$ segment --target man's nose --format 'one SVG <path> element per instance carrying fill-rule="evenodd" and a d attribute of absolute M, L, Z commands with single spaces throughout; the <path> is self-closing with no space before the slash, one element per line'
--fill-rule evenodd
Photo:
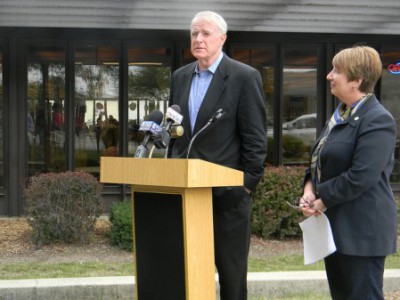
<path fill-rule="evenodd" d="M 196 41 L 202 41 L 203 37 L 204 36 L 200 33 L 198 33 L 196 37 Z"/>

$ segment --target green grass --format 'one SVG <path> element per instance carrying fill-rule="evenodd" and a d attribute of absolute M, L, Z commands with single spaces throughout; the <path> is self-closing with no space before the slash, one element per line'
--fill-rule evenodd
<path fill-rule="evenodd" d="M 306 271 L 325 270 L 323 261 L 320 261 L 314 264 L 305 266 L 304 263 L 304 259 L 302 255 L 282 255 L 280 256 L 274 256 L 266 258 L 258 259 L 249 259 L 249 272 L 266 272 L 289 271 Z M 391 255 L 386 258 L 385 267 L 387 269 L 400 269 L 400 248 L 396 254 Z"/>
<path fill-rule="evenodd" d="M 21 263 L 3 264 L 0 268 L 0 280 L 19 279 L 29 279 L 52 278 L 65 278 L 86 277 L 119 276 L 134 276 L 133 264 L 129 263 L 114 263 L 110 264 L 102 262 L 67 263 L 58 263 L 54 264 L 34 262 L 35 263 Z"/>
<path fill-rule="evenodd" d="M 307 293 L 305 294 L 286 294 L 278 296 L 258 297 L 249 297 L 249 300 L 316 300 L 314 299 L 323 300 L 329 300 L 332 298 L 327 294 L 323 294 Z"/>
<path fill-rule="evenodd" d="M 110 264 L 102 262 L 62 263 L 39 263 L 41 262 L 27 263 L 22 263 L 2 264 L 0 267 L 0 280 L 17 279 L 61 278 L 82 277 L 122 276 L 134 276 L 133 264 L 128 262 L 122 263 L 114 263 Z M 303 271 L 324 270 L 324 263 L 321 261 L 311 265 L 305 266 L 302 255 L 279 255 L 260 259 L 249 259 L 249 272 L 264 272 L 287 271 Z M 397 254 L 388 256 L 386 260 L 386 269 L 400 269 L 400 249 Z"/>
<path fill-rule="evenodd" d="M 324 270 L 324 266 L 323 262 L 319 262 L 312 265 L 304 266 L 304 259 L 302 255 L 282 255 L 280 256 L 272 256 L 267 258 L 253 259 L 249 259 L 249 272 L 266 272 L 289 271 L 297 271 Z"/>
<path fill-rule="evenodd" d="M 45 263 L 35 262 L 33 263 L 17 263 L 0 265 L 0 280 L 34 279 L 47 278 L 64 278 L 87 277 L 124 276 L 134 276 L 134 267 L 131 262 L 119 263 L 90 262 L 74 263 Z M 324 270 L 324 265 L 322 261 L 305 267 L 302 255 L 277 255 L 260 259 L 249 259 L 249 272 L 297 271 L 318 270 Z M 331 299 L 328 292 L 324 293 L 318 293 L 314 292 L 306 293 L 296 293 L 296 291 L 288 291 L 275 296 L 271 295 L 267 297 L 249 297 L 249 300 L 327 300 Z M 386 260 L 386 269 L 400 269 L 400 250 L 394 255 L 388 256 Z"/>

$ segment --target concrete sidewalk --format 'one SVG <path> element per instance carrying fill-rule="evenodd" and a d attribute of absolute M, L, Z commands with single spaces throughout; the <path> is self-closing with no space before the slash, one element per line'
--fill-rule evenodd
<path fill-rule="evenodd" d="M 93 300 L 112 300 L 116 299 L 121 300 L 133 300 L 135 293 L 134 288 L 135 280 L 133 276 L 123 276 L 119 277 L 99 277 L 77 278 L 47 279 L 17 280 L 0 280 L 0 300 Z M 328 289 L 325 272 L 323 271 L 305 271 L 303 272 L 283 272 L 249 273 L 248 277 L 249 299 L 268 299 L 274 296 L 282 296 L 295 293 L 310 292 L 317 294 L 328 294 Z M 387 269 L 384 275 L 384 292 L 400 291 L 400 269 Z"/>

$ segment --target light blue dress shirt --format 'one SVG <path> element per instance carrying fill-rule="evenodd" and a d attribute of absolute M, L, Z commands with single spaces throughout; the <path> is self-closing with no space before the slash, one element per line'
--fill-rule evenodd
<path fill-rule="evenodd" d="M 196 122 L 197 115 L 206 93 L 208 89 L 214 74 L 217 68 L 223 57 L 223 53 L 221 52 L 218 58 L 207 70 L 199 71 L 198 64 L 196 65 L 191 84 L 191 87 L 189 99 L 189 109 L 191 128 L 193 133 L 194 126 Z"/>

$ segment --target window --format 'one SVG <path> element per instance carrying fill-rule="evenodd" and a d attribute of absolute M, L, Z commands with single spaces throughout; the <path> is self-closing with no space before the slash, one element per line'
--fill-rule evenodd
<path fill-rule="evenodd" d="M 400 47 L 382 47 L 381 57 L 383 65 L 383 69 L 381 83 L 381 95 L 380 99 L 382 103 L 391 113 L 395 119 L 397 123 L 397 133 L 398 135 L 396 148 L 395 153 L 395 165 L 392 173 L 391 180 L 393 182 L 400 183 L 400 165 L 399 161 L 400 145 L 400 108 L 399 104 L 400 100 L 400 96 L 398 86 L 400 79 Z"/>
<path fill-rule="evenodd" d="M 136 150 L 144 138 L 144 134 L 138 130 L 141 124 L 153 110 L 160 110 L 164 115 L 167 109 L 169 97 L 169 92 L 171 77 L 171 49 L 163 47 L 138 47 L 130 46 L 128 50 L 128 109 L 128 156 L 134 156 Z M 153 156 L 163 156 L 164 152 L 155 150 Z"/>
<path fill-rule="evenodd" d="M 246 48 L 234 47 L 232 51 L 232 58 L 252 66 L 258 70 L 262 77 L 263 85 L 265 96 L 265 103 L 267 115 L 267 131 L 268 143 L 267 150 L 268 148 L 267 162 L 273 164 L 274 136 L 274 122 L 273 124 L 274 116 L 274 82 L 275 64 L 274 66 L 275 58 L 275 48 L 266 46 L 262 48 Z"/>
<path fill-rule="evenodd" d="M 310 47 L 304 48 L 299 48 L 287 47 L 283 49 L 283 77 L 282 82 L 283 86 L 282 95 L 282 114 L 283 122 L 282 126 L 283 146 L 282 153 L 283 159 L 283 163 L 303 163 L 309 161 L 310 150 L 316 139 L 316 118 L 317 96 L 317 48 Z"/>
<path fill-rule="evenodd" d="M 3 109 L 3 103 L 4 99 L 3 90 L 3 54 L 2 47 L 0 44 L 0 186 L 4 186 L 4 138 Z"/>
<path fill-rule="evenodd" d="M 57 172 L 64 171 L 66 166 L 65 161 L 65 137 L 64 116 L 65 94 L 65 51 L 64 47 L 48 46 L 40 46 L 30 45 L 28 48 L 27 85 L 26 139 L 28 162 L 28 177 L 43 172 Z"/>
<path fill-rule="evenodd" d="M 86 171 L 97 177 L 99 176 L 100 156 L 117 156 L 119 152 L 119 131 L 120 127 L 119 116 L 119 52 L 117 48 L 109 45 L 84 45 L 76 47 L 75 54 L 75 86 L 74 113 L 75 169 Z"/>

